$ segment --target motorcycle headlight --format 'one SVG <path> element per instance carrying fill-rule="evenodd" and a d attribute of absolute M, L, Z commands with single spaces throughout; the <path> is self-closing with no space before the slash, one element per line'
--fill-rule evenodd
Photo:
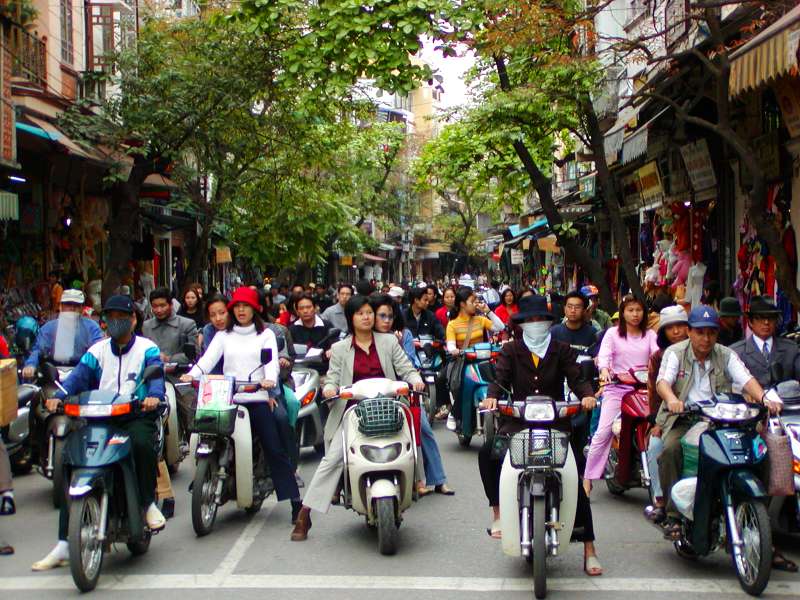
<path fill-rule="evenodd" d="M 535 403 L 526 404 L 524 412 L 524 419 L 529 422 L 547 422 L 555 420 L 555 409 L 552 402 L 539 402 Z"/>
<path fill-rule="evenodd" d="M 489 349 L 480 349 L 475 352 L 475 358 L 478 360 L 487 360 L 491 358 L 491 350 Z"/>
<path fill-rule="evenodd" d="M 361 445 L 360 448 L 361 453 L 368 461 L 375 463 L 388 463 L 394 461 L 399 456 L 402 449 L 402 444 L 398 442 L 383 447 L 379 447 L 370 445 Z"/>
<path fill-rule="evenodd" d="M 725 421 L 738 421 L 747 420 L 756 417 L 759 413 L 759 409 L 755 407 L 751 407 L 744 403 L 718 403 L 711 407 L 704 407 L 702 410 L 703 414 L 711 419 Z"/>

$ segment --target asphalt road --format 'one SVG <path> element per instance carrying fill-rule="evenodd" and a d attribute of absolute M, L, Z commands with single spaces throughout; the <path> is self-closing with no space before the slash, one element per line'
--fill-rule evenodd
<path fill-rule="evenodd" d="M 147 555 L 133 559 L 123 545 L 106 557 L 97 597 L 136 598 L 172 590 L 183 599 L 218 598 L 220 593 L 234 593 L 239 598 L 304 599 L 373 600 L 377 592 L 382 600 L 409 598 L 474 600 L 500 597 L 511 600 L 533 597 L 529 566 L 523 559 L 504 556 L 499 544 L 485 533 L 490 519 L 477 468 L 477 447 L 467 450 L 458 448 L 455 436 L 439 425 L 436 430 L 451 486 L 458 491 L 454 497 L 429 495 L 411 507 L 400 530 L 400 547 L 397 556 L 385 557 L 377 553 L 376 537 L 356 514 L 335 506 L 327 516 L 314 516 L 309 538 L 305 543 L 290 542 L 290 506 L 268 501 L 258 515 L 249 518 L 230 503 L 221 509 L 214 531 L 207 537 L 196 539 L 191 526 L 188 487 L 193 470 L 191 461 L 185 461 L 173 482 L 177 496 L 176 516 L 162 533 L 155 537 Z M 680 597 L 712 600 L 742 596 L 728 556 L 722 552 L 696 562 L 685 562 L 641 515 L 646 496 L 642 491 L 633 491 L 620 498 L 613 497 L 600 485 L 592 498 L 599 556 L 605 570 L 603 577 L 588 578 L 582 572 L 582 545 L 572 543 L 565 554 L 548 561 L 549 598 L 638 599 L 644 592 L 652 600 Z M 0 589 L 4 599 L 77 597 L 68 569 L 31 573 L 30 565 L 49 551 L 56 539 L 57 515 L 49 503 L 49 483 L 36 473 L 16 479 L 17 515 L 0 519 L 0 535 L 16 547 L 16 555 L 0 557 Z M 800 575 L 774 572 L 764 598 L 800 597 Z M 782 538 L 779 545 L 796 561 L 800 561 L 800 539 Z M 311 479 L 317 461 L 313 453 L 304 454 L 301 472 L 307 482 Z"/>

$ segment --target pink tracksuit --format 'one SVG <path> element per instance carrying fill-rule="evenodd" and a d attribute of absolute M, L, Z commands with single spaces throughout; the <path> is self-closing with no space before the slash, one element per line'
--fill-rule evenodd
<path fill-rule="evenodd" d="M 658 350 L 656 333 L 648 329 L 643 337 L 638 331 L 628 333 L 626 338 L 621 337 L 617 326 L 607 330 L 601 344 L 598 356 L 598 369 L 607 368 L 611 374 L 626 373 L 632 368 L 647 366 L 650 356 Z M 593 480 L 602 478 L 607 460 L 612 439 L 612 423 L 620 412 L 622 397 L 633 388 L 625 385 L 609 385 L 604 388 L 599 423 L 591 443 L 584 475 L 585 479 Z"/>

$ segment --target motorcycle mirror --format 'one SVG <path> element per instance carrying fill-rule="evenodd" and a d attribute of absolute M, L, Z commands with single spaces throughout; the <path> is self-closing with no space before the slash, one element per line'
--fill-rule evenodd
<path fill-rule="evenodd" d="M 771 381 L 774 385 L 779 383 L 784 380 L 784 374 L 783 365 L 779 363 L 772 363 L 769 368 Z"/>
<path fill-rule="evenodd" d="M 260 355 L 260 361 L 262 365 L 266 365 L 272 361 L 272 350 L 268 348 L 262 348 Z"/>
<path fill-rule="evenodd" d="M 183 353 L 187 358 L 191 362 L 195 362 L 197 355 L 197 349 L 194 343 L 189 342 L 183 345 Z"/>
<path fill-rule="evenodd" d="M 164 371 L 162 366 L 158 365 L 150 365 L 144 369 L 142 380 L 144 382 L 149 382 L 164 377 Z"/>

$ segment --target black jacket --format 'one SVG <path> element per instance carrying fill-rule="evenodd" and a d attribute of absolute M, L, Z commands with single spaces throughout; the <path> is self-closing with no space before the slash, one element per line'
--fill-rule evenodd
<path fill-rule="evenodd" d="M 742 360 L 746 367 L 764 389 L 780 382 L 771 382 L 770 371 L 770 366 L 775 363 L 782 365 L 782 380 L 800 379 L 800 352 L 796 343 L 790 340 L 773 336 L 768 362 L 751 337 L 733 344 L 730 347 Z"/>
<path fill-rule="evenodd" d="M 419 322 L 415 317 L 410 306 L 404 313 L 405 325 L 410 331 L 414 338 L 418 338 L 422 335 L 432 336 L 436 340 L 440 341 L 445 339 L 445 332 L 441 323 L 430 310 L 424 310 L 420 315 Z"/>

